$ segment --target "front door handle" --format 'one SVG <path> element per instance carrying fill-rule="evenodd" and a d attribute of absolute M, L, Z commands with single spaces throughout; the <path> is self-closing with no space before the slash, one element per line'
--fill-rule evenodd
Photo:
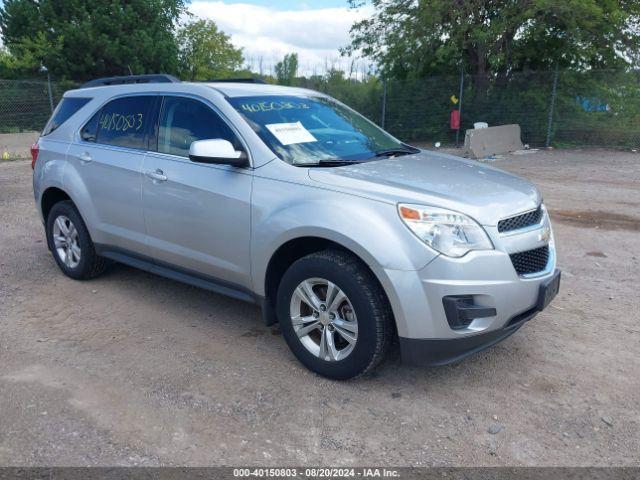
<path fill-rule="evenodd" d="M 146 176 L 150 178 L 155 181 L 162 182 L 167 181 L 167 177 L 161 169 L 157 169 L 154 171 L 150 171 L 146 172 Z"/>
<path fill-rule="evenodd" d="M 91 155 L 87 152 L 84 152 L 78 156 L 82 164 L 86 164 L 92 161 L 92 159 Z"/>

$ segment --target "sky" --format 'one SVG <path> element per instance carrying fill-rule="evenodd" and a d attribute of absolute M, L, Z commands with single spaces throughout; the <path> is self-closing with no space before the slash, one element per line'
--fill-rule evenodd
<path fill-rule="evenodd" d="M 234 44 L 242 48 L 246 61 L 253 70 L 259 71 L 261 61 L 263 73 L 272 73 L 273 65 L 287 53 L 294 52 L 298 53 L 300 64 L 300 73 L 309 74 L 322 71 L 327 64 L 345 69 L 348 63 L 346 59 L 340 57 L 339 48 L 349 44 L 349 29 L 354 22 L 371 15 L 371 6 L 354 9 L 349 8 L 347 0 L 279 0 L 275 1 L 263 0 L 193 0 L 189 5 L 189 9 L 196 17 L 213 19 L 221 30 L 230 35 Z"/>

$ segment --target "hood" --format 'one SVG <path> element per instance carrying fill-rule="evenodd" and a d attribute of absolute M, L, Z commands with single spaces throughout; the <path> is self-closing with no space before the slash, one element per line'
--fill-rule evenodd
<path fill-rule="evenodd" d="M 312 180 L 346 192 L 390 203 L 404 202 L 442 207 L 467 214 L 483 225 L 488 226 L 496 225 L 499 219 L 518 213 L 536 208 L 541 203 L 541 197 L 535 186 L 526 180 L 498 169 L 450 155 L 422 150 L 420 153 L 366 162 L 350 166 L 327 168 L 309 168 L 309 176 Z"/>

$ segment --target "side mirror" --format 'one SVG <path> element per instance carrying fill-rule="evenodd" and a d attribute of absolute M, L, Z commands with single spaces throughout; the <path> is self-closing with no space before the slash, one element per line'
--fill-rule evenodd
<path fill-rule="evenodd" d="M 225 164 L 237 167 L 243 167 L 247 165 L 248 158 L 245 152 L 235 150 L 231 142 L 223 139 L 209 139 L 205 140 L 195 141 L 190 144 L 189 157 L 191 161 L 200 163 L 217 164 Z"/>

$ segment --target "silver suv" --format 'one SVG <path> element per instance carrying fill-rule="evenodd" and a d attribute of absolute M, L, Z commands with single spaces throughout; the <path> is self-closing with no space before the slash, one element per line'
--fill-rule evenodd
<path fill-rule="evenodd" d="M 550 222 L 539 192 L 530 182 L 497 169 L 449 155 L 417 149 L 399 141 L 345 105 L 316 91 L 247 82 L 182 83 L 168 75 L 99 79 L 66 93 L 32 151 L 35 201 L 45 223 L 47 244 L 61 270 L 72 279 L 89 279 L 102 273 L 109 259 L 260 305 L 266 325 L 277 323 L 293 353 L 307 368 L 332 379 L 347 379 L 372 370 L 381 361 L 390 344 L 397 339 L 404 362 L 433 366 L 455 361 L 505 339 L 548 305 L 557 292 L 560 280 Z"/>

